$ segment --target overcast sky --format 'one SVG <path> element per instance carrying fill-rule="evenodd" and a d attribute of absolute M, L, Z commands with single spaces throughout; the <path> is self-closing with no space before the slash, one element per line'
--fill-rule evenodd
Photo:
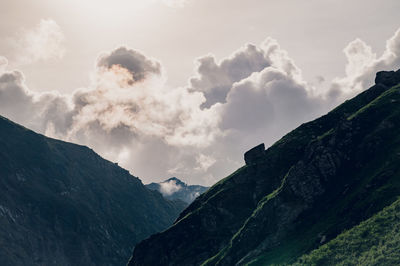
<path fill-rule="evenodd" d="M 37 0 L 33 1 L 1 0 L 0 5 L 0 114 L 46 135 L 90 146 L 107 159 L 117 161 L 146 183 L 175 176 L 190 183 L 211 185 L 243 164 L 243 152 L 262 142 L 269 145 L 300 124 L 323 114 L 336 105 L 371 85 L 376 71 L 400 68 L 400 38 L 398 13 L 400 0 L 369 1 L 315 0 L 300 1 L 232 0 L 84 0 Z"/>

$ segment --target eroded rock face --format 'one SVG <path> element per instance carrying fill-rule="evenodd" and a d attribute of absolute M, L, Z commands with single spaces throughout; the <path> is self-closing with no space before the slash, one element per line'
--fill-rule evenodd
<path fill-rule="evenodd" d="M 259 162 L 262 161 L 265 156 L 265 147 L 264 143 L 261 144 L 251 149 L 244 154 L 244 158 L 246 165 L 254 164 Z"/>

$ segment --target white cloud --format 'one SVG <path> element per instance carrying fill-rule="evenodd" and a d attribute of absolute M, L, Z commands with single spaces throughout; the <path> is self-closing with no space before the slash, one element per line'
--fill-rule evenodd
<path fill-rule="evenodd" d="M 16 51 L 17 55 L 15 60 L 17 65 L 28 64 L 39 61 L 53 59 L 61 59 L 65 53 L 65 49 L 63 45 L 65 37 L 59 25 L 53 19 L 42 19 L 38 25 L 34 29 L 21 31 L 16 38 L 11 41 Z"/>
<path fill-rule="evenodd" d="M 350 43 L 344 50 L 348 63 L 346 67 L 346 76 L 333 81 L 329 92 L 322 92 L 303 80 L 300 70 L 275 40 L 269 38 L 259 46 L 248 44 L 235 52 L 229 57 L 218 61 L 211 55 L 199 59 L 197 73 L 190 79 L 187 87 L 170 88 L 167 84 L 161 64 L 140 52 L 123 47 L 101 54 L 97 62 L 93 82 L 86 88 L 77 89 L 72 95 L 62 95 L 54 92 L 40 93 L 29 90 L 25 84 L 23 74 L 17 71 L 5 72 L 6 60 L 0 58 L 0 113 L 17 122 L 47 135 L 88 145 L 105 157 L 118 162 L 146 181 L 156 181 L 155 178 L 164 179 L 171 173 L 191 183 L 205 183 L 210 185 L 243 164 L 243 152 L 264 141 L 267 146 L 298 125 L 322 114 L 338 103 L 371 85 L 377 71 L 400 68 L 400 30 L 387 43 L 386 51 L 378 58 L 370 47 L 358 39 Z M 166 193 L 177 190 L 173 183 L 165 188 Z"/>
<path fill-rule="evenodd" d="M 395 33 L 386 43 L 386 48 L 382 55 L 379 57 L 373 52 L 371 47 L 367 45 L 364 41 L 357 39 L 349 43 L 344 49 L 345 54 L 348 62 L 346 66 L 346 76 L 341 78 L 336 78 L 332 83 L 330 94 L 343 100 L 355 95 L 365 88 L 367 88 L 373 84 L 376 72 L 384 70 L 393 70 L 400 67 L 400 28 Z"/>
<path fill-rule="evenodd" d="M 196 159 L 197 164 L 198 162 L 199 167 L 196 169 L 202 169 L 200 170 L 206 171 L 213 165 L 217 162 L 216 161 L 215 158 L 203 154 L 199 154 Z"/>
<path fill-rule="evenodd" d="M 176 192 L 177 192 L 183 188 L 178 184 L 177 184 L 175 180 L 170 180 L 166 182 L 163 182 L 159 183 L 160 187 L 160 192 L 165 196 L 169 196 Z"/>
<path fill-rule="evenodd" d="M 8 65 L 8 61 L 7 58 L 6 58 L 2 56 L 0 56 L 0 73 L 5 71 Z"/>
<path fill-rule="evenodd" d="M 276 40 L 269 38 L 259 47 L 252 44 L 248 44 L 235 52 L 229 57 L 217 63 L 215 57 L 211 55 L 197 59 L 197 76 L 190 79 L 191 90 L 203 92 L 206 98 L 206 102 L 201 106 L 208 108 L 217 103 L 225 103 L 227 95 L 231 89 L 234 83 L 238 82 L 247 78 L 253 74 L 261 71 L 270 66 L 281 69 L 291 77 L 297 79 L 301 79 L 301 71 L 295 66 L 293 61 L 288 56 L 287 52 L 280 48 Z"/>

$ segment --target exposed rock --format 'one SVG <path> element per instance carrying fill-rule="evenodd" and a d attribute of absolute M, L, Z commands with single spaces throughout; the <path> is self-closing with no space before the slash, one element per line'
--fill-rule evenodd
<path fill-rule="evenodd" d="M 244 155 L 244 158 L 246 165 L 254 164 L 260 162 L 264 158 L 265 154 L 265 147 L 264 143 L 262 143 L 246 152 Z"/>
<path fill-rule="evenodd" d="M 396 71 L 381 71 L 376 74 L 375 82 L 376 84 L 380 84 L 390 87 L 394 86 L 400 83 L 400 69 L 395 72 Z"/>

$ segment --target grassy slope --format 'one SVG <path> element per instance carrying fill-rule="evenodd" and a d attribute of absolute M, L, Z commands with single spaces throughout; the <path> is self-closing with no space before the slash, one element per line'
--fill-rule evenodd
<path fill-rule="evenodd" d="M 350 230 L 346 231 L 333 240 L 308 254 L 301 257 L 294 265 L 400 265 L 400 199 L 391 205 L 369 219 L 356 226 Z"/>

